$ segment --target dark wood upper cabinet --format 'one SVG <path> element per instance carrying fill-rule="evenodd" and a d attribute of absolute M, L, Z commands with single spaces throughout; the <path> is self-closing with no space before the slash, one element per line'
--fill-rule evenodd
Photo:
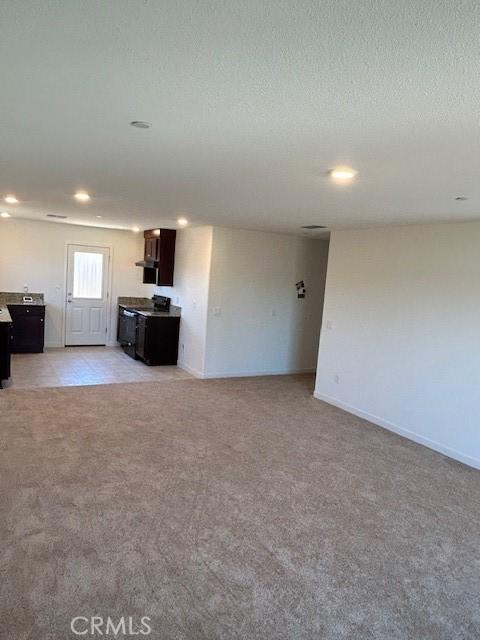
<path fill-rule="evenodd" d="M 146 284 L 156 284 L 157 282 L 157 269 L 155 268 L 144 267 L 143 270 L 143 283 Z"/>
<path fill-rule="evenodd" d="M 176 230 L 162 229 L 159 242 L 159 250 L 157 260 L 158 258 L 159 263 L 157 275 L 157 285 L 162 286 L 173 286 L 174 278 L 175 249 L 176 239 Z"/>
<path fill-rule="evenodd" d="M 176 236 L 176 230 L 166 229 L 152 229 L 144 231 L 144 237 L 145 241 L 144 250 L 144 258 L 147 262 L 153 260 L 158 262 L 158 268 L 144 268 L 144 283 L 156 284 L 160 286 L 173 286 Z"/>
<path fill-rule="evenodd" d="M 159 237 L 146 237 L 144 245 L 144 258 L 146 261 L 153 260 L 158 260 L 159 252 L 159 248 L 160 242 Z"/>

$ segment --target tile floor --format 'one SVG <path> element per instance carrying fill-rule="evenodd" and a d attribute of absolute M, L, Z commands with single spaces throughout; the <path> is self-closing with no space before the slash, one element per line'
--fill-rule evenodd
<path fill-rule="evenodd" d="M 191 379 L 190 374 L 175 366 L 162 366 L 150 367 L 129 357 L 118 347 L 69 347 L 65 348 L 46 349 L 43 354 L 12 354 L 12 375 L 7 388 L 11 389 L 45 387 L 86 385 L 183 379 Z"/>

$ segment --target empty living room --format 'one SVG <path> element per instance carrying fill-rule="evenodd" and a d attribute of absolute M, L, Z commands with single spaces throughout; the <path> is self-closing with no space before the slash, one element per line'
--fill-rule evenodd
<path fill-rule="evenodd" d="M 471 0 L 62 0 L 2 0 L 0 10 L 0 640 L 150 639 L 155 640 L 480 640 L 480 4 Z"/>

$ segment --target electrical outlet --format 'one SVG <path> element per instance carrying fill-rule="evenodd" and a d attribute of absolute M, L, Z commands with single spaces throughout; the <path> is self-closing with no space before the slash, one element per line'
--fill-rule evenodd
<path fill-rule="evenodd" d="M 219 317 L 221 316 L 222 311 L 220 307 L 215 307 L 213 311 L 214 316 Z"/>
<path fill-rule="evenodd" d="M 337 384 L 341 383 L 340 382 L 340 377 L 338 374 L 334 376 L 334 382 Z"/>
<path fill-rule="evenodd" d="M 326 323 L 326 328 L 330 330 L 334 329 L 333 328 L 333 321 L 331 320 L 327 320 Z"/>
<path fill-rule="evenodd" d="M 276 317 L 277 316 L 277 312 L 276 309 L 271 309 L 271 315 L 272 317 Z"/>

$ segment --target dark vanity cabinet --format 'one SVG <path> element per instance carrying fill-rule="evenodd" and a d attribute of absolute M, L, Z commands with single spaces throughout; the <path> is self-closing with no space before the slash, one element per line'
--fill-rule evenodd
<path fill-rule="evenodd" d="M 42 353 L 44 349 L 45 307 L 41 305 L 9 304 L 8 307 L 12 320 L 11 340 L 10 344 L 12 353 Z"/>

